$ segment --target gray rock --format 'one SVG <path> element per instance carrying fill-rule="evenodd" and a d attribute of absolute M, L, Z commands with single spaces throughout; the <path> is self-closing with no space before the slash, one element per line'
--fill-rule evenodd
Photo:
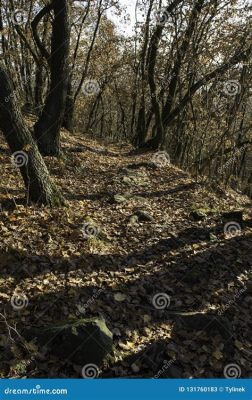
<path fill-rule="evenodd" d="M 135 179 L 134 177 L 124 176 L 122 178 L 122 182 L 130 186 L 131 185 L 135 184 Z"/>
<path fill-rule="evenodd" d="M 145 172 L 142 171 L 130 170 L 126 168 L 123 168 L 121 172 L 123 173 L 122 180 L 122 182 L 129 186 L 147 186 L 149 183 L 149 179 Z"/>
<path fill-rule="evenodd" d="M 132 200 L 137 200 L 143 202 L 143 198 L 139 196 L 137 196 L 131 193 L 126 192 L 122 194 L 115 194 L 113 197 L 113 202 L 120 204 L 120 203 L 124 203 L 128 202 Z"/>
<path fill-rule="evenodd" d="M 117 195 L 114 195 L 114 202 L 118 203 L 118 204 L 127 202 L 128 198 L 127 200 L 127 197 L 124 196 L 119 194 L 115 194 Z"/>
<path fill-rule="evenodd" d="M 92 363 L 99 367 L 108 354 L 112 351 L 113 341 L 113 336 L 110 330 L 108 329 L 104 320 L 97 318 L 87 318 L 74 321 L 70 321 L 58 325 L 54 325 L 46 327 L 32 327 L 22 331 L 22 336 L 28 341 L 36 339 L 37 346 L 45 347 L 50 354 L 68 362 L 71 362 L 77 365 L 83 366 L 87 364 Z"/>
<path fill-rule="evenodd" d="M 135 185 L 136 186 L 146 186 L 150 183 L 149 182 L 146 177 L 138 176 L 124 176 L 122 179 L 123 183 L 127 184 L 127 185 L 131 186 Z"/>
<path fill-rule="evenodd" d="M 154 218 L 148 213 L 142 210 L 136 210 L 133 215 L 137 217 L 139 222 L 154 222 Z"/>
<path fill-rule="evenodd" d="M 129 224 L 132 224 L 133 225 L 137 223 L 138 222 L 138 218 L 136 214 L 135 216 L 134 214 L 130 216 L 129 220 Z"/>

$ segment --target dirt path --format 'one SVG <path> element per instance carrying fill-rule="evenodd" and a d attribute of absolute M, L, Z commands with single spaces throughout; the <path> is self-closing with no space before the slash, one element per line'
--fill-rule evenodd
<path fill-rule="evenodd" d="M 130 155 L 130 146 L 105 146 L 77 135 L 72 137 L 64 134 L 64 147 L 66 154 L 61 160 L 46 159 L 50 170 L 68 201 L 68 207 L 54 210 L 26 207 L 21 200 L 24 195 L 22 185 L 2 142 L 0 154 L 1 175 L 0 200 L 2 207 L 0 214 L 0 306 L 10 323 L 21 322 L 27 324 L 46 323 L 83 315 L 102 315 L 114 334 L 115 350 L 112 361 L 103 367 L 102 376 L 133 376 L 154 377 L 161 369 L 165 359 L 168 363 L 162 375 L 181 378 L 223 377 L 223 370 L 230 362 L 239 365 L 243 377 L 252 376 L 251 308 L 252 296 L 245 283 L 252 277 L 252 243 L 251 204 L 246 197 L 195 181 L 186 173 L 162 160 L 161 166 L 153 165 L 153 154 Z M 21 354 L 14 344 L 11 350 L 3 359 L 0 376 L 76 376 L 74 369 L 52 358 L 31 361 L 31 354 Z M 233 325 L 228 338 L 219 328 L 210 330 L 205 327 L 190 329 L 168 311 L 196 311 L 223 316 Z M 244 221 L 241 225 L 241 231 L 233 235 L 224 232 L 223 211 L 244 208 Z M 15 290 L 26 294 L 29 304 L 23 311 L 16 312 L 8 305 Z M 153 305 L 153 297 L 160 293 L 170 297 L 167 310 L 158 310 Z M 6 346 L 6 329 L 1 323 L 0 347 Z"/>

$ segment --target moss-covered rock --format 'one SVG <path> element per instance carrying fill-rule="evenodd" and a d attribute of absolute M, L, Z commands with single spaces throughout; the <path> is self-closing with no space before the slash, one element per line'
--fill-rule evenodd
<path fill-rule="evenodd" d="M 82 366 L 91 363 L 100 366 L 102 362 L 112 350 L 113 340 L 113 336 L 103 319 L 95 318 L 89 318 L 70 321 L 57 325 L 53 325 L 46 327 L 32 327 L 23 331 L 22 334 L 27 341 L 35 340 L 38 347 L 42 347 L 46 346 L 48 353 L 61 359 Z"/>
<path fill-rule="evenodd" d="M 130 186 L 145 186 L 149 185 L 149 181 L 148 177 L 145 172 L 139 171 L 137 171 L 125 169 L 123 171 L 124 175 L 122 178 L 122 182 Z"/>

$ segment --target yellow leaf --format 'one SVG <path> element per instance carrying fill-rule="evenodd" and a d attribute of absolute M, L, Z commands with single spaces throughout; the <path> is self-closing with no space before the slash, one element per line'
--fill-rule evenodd
<path fill-rule="evenodd" d="M 77 289 L 71 288 L 68 290 L 68 294 L 71 296 L 75 296 L 77 292 Z"/>
<path fill-rule="evenodd" d="M 38 348 L 36 344 L 32 341 L 30 342 L 26 342 L 25 345 L 26 349 L 31 353 L 38 353 Z"/>
<path fill-rule="evenodd" d="M 239 350 L 243 350 L 244 348 L 244 347 L 243 343 L 239 342 L 241 341 L 235 340 L 235 345 Z"/>
<path fill-rule="evenodd" d="M 212 353 L 212 356 L 218 360 L 221 360 L 219 359 L 223 358 L 223 353 L 220 352 L 220 351 L 216 351 Z"/>
<path fill-rule="evenodd" d="M 145 314 L 143 317 L 144 323 L 149 323 L 151 320 L 152 319 L 150 315 Z"/>
<path fill-rule="evenodd" d="M 9 300 L 9 295 L 8 295 L 5 293 L 0 292 L 0 298 Z"/>
<path fill-rule="evenodd" d="M 31 145 L 30 144 L 26 144 L 23 148 L 22 150 L 27 152 L 31 149 Z"/>
<path fill-rule="evenodd" d="M 115 301 L 120 302 L 121 302 L 127 299 L 127 296 L 124 294 L 119 292 L 115 294 L 114 297 Z"/>

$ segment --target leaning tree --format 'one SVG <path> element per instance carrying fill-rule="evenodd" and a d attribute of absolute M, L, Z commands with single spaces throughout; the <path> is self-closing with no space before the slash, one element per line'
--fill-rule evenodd
<path fill-rule="evenodd" d="M 53 0 L 40 10 L 32 23 L 34 38 L 40 50 L 45 52 L 50 68 L 50 85 L 43 111 L 34 127 L 34 136 L 29 130 L 23 119 L 16 96 L 11 75 L 4 58 L 0 65 L 0 128 L 14 156 L 14 160 L 16 164 L 20 169 L 26 188 L 29 201 L 52 206 L 63 204 L 63 198 L 53 182 L 51 180 L 48 171 L 41 154 L 46 155 L 58 155 L 60 151 L 60 129 L 64 113 L 68 79 L 67 64 L 70 38 L 69 19 L 69 0 Z M 49 54 L 41 42 L 36 28 L 38 24 L 48 13 L 52 14 L 51 50 Z"/>
<path fill-rule="evenodd" d="M 63 204 L 63 198 L 53 182 L 51 181 L 48 170 L 29 129 L 24 122 L 18 103 L 15 96 L 15 92 L 11 80 L 2 63 L 0 65 L 0 127 L 13 155 L 15 165 L 20 168 L 27 192 L 28 201 L 51 206 L 59 205 Z"/>
<path fill-rule="evenodd" d="M 140 147 L 148 147 L 154 149 L 166 149 L 175 123 L 179 118 L 183 119 L 183 113 L 192 105 L 193 97 L 216 79 L 221 80 L 226 73 L 239 63 L 248 61 L 252 54 L 251 37 L 251 28 L 249 20 L 243 20 L 244 28 L 238 25 L 237 32 L 232 34 L 237 37 L 233 47 L 229 49 L 228 55 L 220 55 L 217 51 L 215 58 L 207 67 L 202 61 L 208 58 L 207 49 L 211 42 L 215 25 L 222 12 L 228 3 L 215 1 L 197 0 L 188 3 L 183 0 L 171 0 L 165 8 L 160 8 L 155 18 L 154 26 L 150 30 L 150 14 L 154 9 L 149 8 L 145 24 L 145 33 L 140 57 L 140 65 L 137 69 L 140 81 L 139 86 L 144 88 L 143 94 L 140 95 L 139 107 L 135 136 L 135 143 Z M 150 140 L 150 126 L 152 131 Z"/>

